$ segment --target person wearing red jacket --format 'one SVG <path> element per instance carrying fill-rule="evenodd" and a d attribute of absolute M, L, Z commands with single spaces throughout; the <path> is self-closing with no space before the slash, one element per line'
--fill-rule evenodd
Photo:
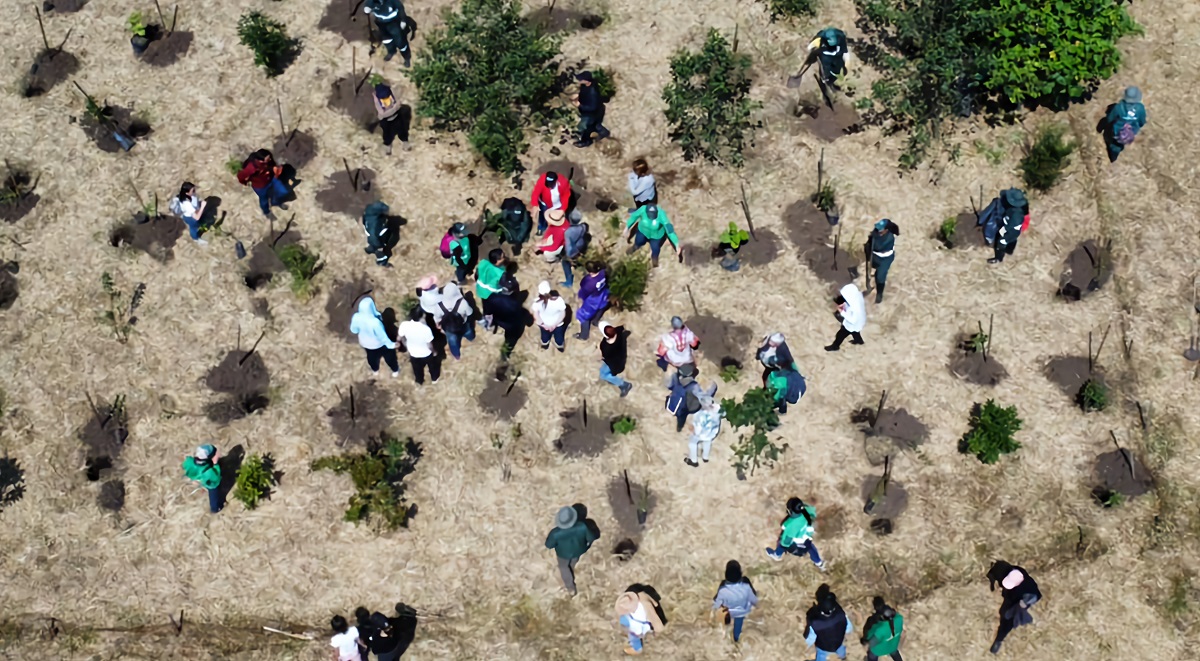
<path fill-rule="evenodd" d="M 288 210 L 284 200 L 290 193 L 287 187 L 279 177 L 282 171 L 281 167 L 277 166 L 270 151 L 263 148 L 251 154 L 243 164 L 243 168 L 236 174 L 239 183 L 250 186 L 259 198 L 260 207 L 266 217 L 273 218 L 270 207 L 277 206 L 283 210 Z"/>
<path fill-rule="evenodd" d="M 565 214 L 568 210 L 571 194 L 570 183 L 557 173 L 551 171 L 543 174 L 539 179 L 533 189 L 531 199 L 531 207 L 536 205 L 539 209 L 537 235 L 542 236 L 547 229 L 546 214 L 547 210 L 554 209 L 559 209 Z"/>
<path fill-rule="evenodd" d="M 547 224 L 544 237 L 535 251 L 548 262 L 555 263 L 565 258 L 565 234 L 567 226 L 565 213 L 561 210 L 555 209 L 548 209 L 545 214 Z"/>

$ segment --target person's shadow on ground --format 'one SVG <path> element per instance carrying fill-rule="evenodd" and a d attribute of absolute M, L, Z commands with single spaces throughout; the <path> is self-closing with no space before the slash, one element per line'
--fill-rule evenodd
<path fill-rule="evenodd" d="M 245 448 L 239 443 L 218 459 L 218 463 L 221 473 L 221 479 L 218 492 L 223 507 L 226 503 L 229 495 L 232 491 L 236 483 L 237 476 L 245 456 Z"/>

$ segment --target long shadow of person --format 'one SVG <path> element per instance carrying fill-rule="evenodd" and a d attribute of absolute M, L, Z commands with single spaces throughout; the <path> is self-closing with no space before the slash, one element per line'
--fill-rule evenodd
<path fill-rule="evenodd" d="M 245 456 L 245 448 L 239 443 L 218 459 L 218 463 L 221 473 L 221 479 L 218 492 L 222 507 L 227 502 L 228 496 L 232 491 L 236 483 L 237 476 Z"/>
<path fill-rule="evenodd" d="M 395 604 L 396 617 L 390 618 L 394 634 L 399 643 L 398 650 L 402 656 L 415 639 L 415 634 L 418 623 L 417 611 L 403 602 Z"/>
<path fill-rule="evenodd" d="M 406 144 L 409 140 L 409 133 L 413 115 L 412 108 L 406 104 L 401 104 L 396 116 L 396 120 L 399 124 L 397 135 L 400 140 Z"/>

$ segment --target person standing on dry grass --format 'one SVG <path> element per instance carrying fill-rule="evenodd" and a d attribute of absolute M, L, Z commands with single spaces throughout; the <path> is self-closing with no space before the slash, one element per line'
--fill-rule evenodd
<path fill-rule="evenodd" d="M 895 255 L 895 237 L 899 235 L 899 229 L 897 225 L 888 219 L 881 219 L 875 225 L 875 229 L 868 239 L 868 256 L 871 266 L 874 270 L 876 289 L 875 303 L 879 305 L 883 300 L 887 277 Z"/>
<path fill-rule="evenodd" d="M 605 104 L 596 85 L 591 71 L 582 71 L 574 76 L 579 83 L 579 91 L 573 101 L 579 110 L 580 115 L 579 134 L 578 140 L 573 145 L 578 148 L 584 148 L 593 144 L 592 133 L 596 133 L 596 139 L 601 140 L 609 137 L 610 132 L 602 123 L 605 112 Z"/>
<path fill-rule="evenodd" d="M 378 374 L 381 357 L 391 369 L 393 379 L 399 375 L 399 366 L 395 350 L 398 345 L 388 335 L 380 314 L 372 298 L 368 296 L 359 301 L 358 310 L 351 318 L 350 331 L 356 334 L 360 344 L 366 352 L 368 364 L 373 373 Z"/>
<path fill-rule="evenodd" d="M 367 643 L 374 634 L 374 627 L 371 623 L 371 612 L 363 606 L 359 606 L 355 610 L 354 614 L 361 643 L 360 651 L 363 661 L 369 661 L 370 653 Z"/>
<path fill-rule="evenodd" d="M 995 639 L 989 651 L 993 654 L 998 654 L 1005 639 L 1013 628 L 1030 624 L 1034 621 L 1028 610 L 1041 599 L 1042 595 L 1036 583 L 1025 569 L 1010 564 L 1004 561 L 996 561 L 987 574 L 991 591 L 995 591 L 995 586 L 998 581 L 1002 588 L 1002 604 L 999 612 L 1000 620 Z"/>
<path fill-rule="evenodd" d="M 410 23 L 403 4 L 398 0 L 367 0 L 364 7 L 364 13 L 374 16 L 375 22 L 381 33 L 381 40 L 386 49 L 385 61 L 390 61 L 398 51 L 402 54 L 404 64 L 406 68 L 411 66 L 411 52 L 409 46 Z"/>
<path fill-rule="evenodd" d="M 560 353 L 565 351 L 566 315 L 566 304 L 557 291 L 552 290 L 549 281 L 543 281 L 539 283 L 537 291 L 538 295 L 531 307 L 534 320 L 540 329 L 542 350 L 548 349 L 553 338 L 556 348 Z"/>
<path fill-rule="evenodd" d="M 667 371 L 669 365 L 678 369 L 690 364 L 694 366 L 695 360 L 693 350 L 701 343 L 698 337 L 688 328 L 680 317 L 674 316 L 671 320 L 672 330 L 660 337 L 660 341 L 656 352 L 658 357 L 656 363 L 663 371 Z"/>
<path fill-rule="evenodd" d="M 170 201 L 169 206 L 170 210 L 183 220 L 188 229 L 190 238 L 198 245 L 207 245 L 207 241 L 200 237 L 203 230 L 203 219 L 208 202 L 200 200 L 197 187 L 192 182 L 184 182 L 181 186 L 179 194 Z"/>
<path fill-rule="evenodd" d="M 418 385 L 424 385 L 425 377 L 425 372 L 427 369 L 432 383 L 437 383 L 441 373 L 440 358 L 435 351 L 433 344 L 435 338 L 432 330 L 424 321 L 425 312 L 418 305 L 410 313 L 408 319 L 400 324 L 398 328 L 398 335 L 403 346 L 408 354 L 415 380 Z"/>
<path fill-rule="evenodd" d="M 456 282 L 461 285 L 466 285 L 469 272 L 468 266 L 472 260 L 471 245 L 472 241 L 467 227 L 464 223 L 456 222 L 449 227 L 441 242 L 439 249 L 443 257 L 447 259 L 455 271 Z"/>
<path fill-rule="evenodd" d="M 627 359 L 627 340 L 629 333 L 624 327 L 616 327 L 607 322 L 600 322 L 600 328 L 603 338 L 599 345 L 601 356 L 601 366 L 598 374 L 602 380 L 619 388 L 621 398 L 626 397 L 634 386 L 618 376 L 625 370 Z"/>
<path fill-rule="evenodd" d="M 549 210 L 560 210 L 565 214 L 570 204 L 571 194 L 570 184 L 566 178 L 552 171 L 543 174 L 536 183 L 531 194 L 531 207 L 536 205 L 539 210 L 539 215 L 537 227 L 537 236 L 542 236 L 547 227 L 546 214 Z"/>
<path fill-rule="evenodd" d="M 1104 121 L 1104 135 L 1110 162 L 1115 162 L 1125 147 L 1133 143 L 1137 135 L 1147 122 L 1146 109 L 1142 102 L 1142 93 L 1138 87 L 1130 86 L 1125 89 L 1122 100 L 1112 106 Z"/>
<path fill-rule="evenodd" d="M 628 248 L 627 254 L 632 254 L 644 245 L 649 244 L 651 252 L 651 263 L 653 267 L 657 267 L 661 249 L 664 243 L 669 243 L 678 255 L 679 247 L 679 241 L 672 223 L 665 211 L 655 204 L 650 204 L 639 208 L 628 217 L 624 235 L 627 241 L 632 241 L 633 245 Z"/>
<path fill-rule="evenodd" d="M 854 282 L 841 287 L 840 294 L 834 301 L 838 305 L 837 314 L 841 324 L 837 332 L 833 343 L 825 347 L 825 350 L 831 352 L 839 350 L 842 343 L 848 337 L 853 337 L 850 343 L 858 345 L 864 344 L 861 334 L 866 322 L 865 302 L 862 294 Z"/>
<path fill-rule="evenodd" d="M 655 179 L 645 158 L 638 158 L 633 161 L 632 168 L 627 177 L 628 188 L 635 202 L 635 208 L 629 210 L 631 213 L 644 206 L 657 203 L 658 199 Z"/>
<path fill-rule="evenodd" d="M 827 584 L 821 584 L 816 591 L 816 602 L 806 613 L 806 643 L 816 648 L 816 661 L 826 661 L 830 655 L 836 655 L 840 659 L 846 659 L 847 653 L 845 642 L 846 636 L 853 631 L 853 625 Z"/>
<path fill-rule="evenodd" d="M 192 456 L 186 457 L 182 464 L 185 476 L 189 479 L 198 482 L 208 493 L 210 512 L 214 514 L 219 512 L 223 505 L 219 488 L 221 483 L 221 470 L 218 461 L 219 456 L 216 447 L 210 444 L 198 446 Z"/>
<path fill-rule="evenodd" d="M 626 655 L 641 655 L 643 648 L 643 638 L 664 628 L 665 624 L 659 613 L 660 608 L 658 600 L 646 591 L 635 591 L 631 589 L 621 594 L 615 605 L 615 610 L 619 623 L 627 630 L 629 645 L 623 650 Z"/>
<path fill-rule="evenodd" d="M 334 661 L 362 661 L 361 650 L 365 646 L 361 639 L 357 628 L 349 625 L 344 617 L 337 615 L 331 619 L 331 627 L 335 633 L 329 642 L 332 648 Z"/>
<path fill-rule="evenodd" d="M 563 507 L 556 513 L 555 526 L 548 534 L 544 546 L 555 551 L 564 588 L 573 596 L 577 593 L 574 569 L 581 556 L 589 550 L 591 545 L 599 536 L 578 515 L 578 511 L 572 507 Z"/>
<path fill-rule="evenodd" d="M 891 661 L 904 661 L 898 649 L 901 641 L 904 618 L 885 602 L 882 596 L 874 596 L 873 601 L 873 614 L 869 616 L 864 626 L 864 635 L 861 640 L 862 645 L 868 646 L 866 661 L 876 661 L 885 656 L 890 657 Z"/>
<path fill-rule="evenodd" d="M 815 508 L 805 503 L 799 497 L 792 497 L 786 502 L 787 515 L 780 525 L 781 530 L 778 542 L 774 549 L 767 548 L 766 553 L 772 560 L 781 561 L 785 552 L 798 556 L 802 556 L 807 553 L 814 564 L 822 571 L 826 571 L 826 565 L 814 543 L 816 513 Z"/>
<path fill-rule="evenodd" d="M 994 249 L 994 256 L 988 260 L 989 265 L 1003 262 L 1006 255 L 1013 255 L 1020 235 L 1028 228 L 1029 220 L 1029 203 L 1024 193 L 1020 189 L 1012 188 L 1002 191 L 1000 198 L 999 216 L 997 220 L 997 229 L 993 245 Z"/>
<path fill-rule="evenodd" d="M 723 611 L 725 625 L 732 625 L 732 638 L 735 643 L 739 643 L 744 621 L 758 602 L 758 597 L 750 579 L 744 576 L 740 564 L 735 560 L 729 560 L 725 568 L 725 578 L 720 584 L 714 599 L 711 614 L 719 610 Z"/>
<path fill-rule="evenodd" d="M 717 387 L 715 383 L 707 390 L 701 387 L 695 379 L 696 371 L 695 365 L 690 363 L 681 366 L 666 382 L 666 386 L 670 391 L 665 400 L 666 409 L 674 415 L 677 423 L 676 432 L 682 431 L 687 421 L 688 416 L 699 411 L 701 407 L 701 397 L 714 397 Z"/>
<path fill-rule="evenodd" d="M 371 203 L 365 208 L 362 219 L 363 225 L 367 240 L 367 246 L 364 252 L 375 256 L 377 265 L 386 268 L 390 267 L 389 261 L 392 249 L 398 241 L 397 231 L 390 231 L 389 224 L 389 206 L 380 200 Z"/>
<path fill-rule="evenodd" d="M 600 319 L 609 304 L 609 293 L 605 265 L 598 261 L 591 261 L 586 265 L 587 273 L 581 283 L 578 294 L 581 303 L 575 312 L 575 316 L 580 325 L 580 331 L 573 336 L 577 339 L 586 341 L 590 337 L 590 326 L 601 324 Z"/>
<path fill-rule="evenodd" d="M 439 303 L 439 314 L 434 315 L 440 328 L 446 337 L 446 344 L 451 354 L 456 360 L 460 359 L 461 345 L 463 340 L 473 341 L 475 337 L 475 319 L 477 315 L 470 301 L 464 297 L 458 285 L 452 282 L 446 284 L 441 291 L 441 299 Z"/>
<path fill-rule="evenodd" d="M 401 639 L 397 634 L 390 619 L 381 613 L 377 612 L 371 615 L 372 630 L 367 640 L 367 646 L 371 652 L 375 654 L 377 661 L 397 661 L 404 650 Z"/>
<path fill-rule="evenodd" d="M 401 106 L 388 85 L 381 83 L 374 87 L 373 101 L 377 114 L 385 148 L 385 154 L 390 156 L 392 152 L 392 145 L 396 137 L 400 135 L 404 127 L 400 115 Z M 401 139 L 402 148 L 406 151 L 410 149 L 406 134 Z"/>
<path fill-rule="evenodd" d="M 700 458 L 704 463 L 708 463 L 712 444 L 720 431 L 723 414 L 719 404 L 712 396 L 702 395 L 697 398 L 699 403 L 699 409 L 692 417 L 693 432 L 689 439 L 689 456 L 683 461 L 691 467 L 698 467 L 697 454 L 700 449 Z"/>
<path fill-rule="evenodd" d="M 277 206 L 285 212 L 288 208 L 284 201 L 290 192 L 285 184 L 279 177 L 282 173 L 282 168 L 276 164 L 270 151 L 265 149 L 261 149 L 252 153 L 243 163 L 243 167 L 237 174 L 237 180 L 243 185 L 249 185 L 258 197 L 263 214 L 269 219 L 274 219 L 270 206 Z"/>

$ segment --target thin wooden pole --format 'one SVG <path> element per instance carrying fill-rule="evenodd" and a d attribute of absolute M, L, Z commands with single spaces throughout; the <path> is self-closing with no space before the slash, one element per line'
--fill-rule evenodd
<path fill-rule="evenodd" d="M 887 400 L 888 392 L 886 389 L 882 391 L 881 396 L 872 424 L 872 430 L 876 429 L 877 426 Z"/>
<path fill-rule="evenodd" d="M 176 27 L 177 22 L 178 10 L 178 5 L 175 5 L 173 12 L 173 16 L 170 29 L 169 30 L 169 34 L 173 34 Z"/>
<path fill-rule="evenodd" d="M 987 340 L 985 344 L 985 359 L 990 353 L 990 347 L 992 339 L 992 335 L 994 318 L 994 312 L 989 317 L 989 325 L 988 329 Z"/>
<path fill-rule="evenodd" d="M 165 19 L 160 6 L 159 0 L 153 0 L 162 25 L 165 29 L 167 27 Z"/>
<path fill-rule="evenodd" d="M 46 51 L 50 51 L 51 49 L 48 43 L 48 40 L 45 32 L 43 20 L 39 9 L 35 6 L 35 14 L 36 14 L 44 46 Z"/>
<path fill-rule="evenodd" d="M 280 127 L 282 137 L 286 134 L 286 130 L 283 118 L 280 99 L 277 96 L 277 115 Z"/>
<path fill-rule="evenodd" d="M 348 161 L 343 157 L 343 162 L 346 174 L 347 174 L 349 182 L 352 186 L 357 193 L 357 185 L 356 180 L 351 171 L 348 165 Z"/>

